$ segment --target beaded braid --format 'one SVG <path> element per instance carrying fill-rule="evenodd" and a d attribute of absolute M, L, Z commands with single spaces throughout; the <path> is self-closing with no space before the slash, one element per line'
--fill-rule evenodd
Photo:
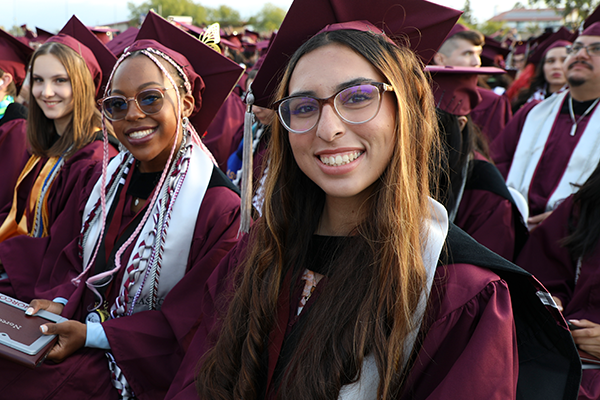
<path fill-rule="evenodd" d="M 125 243 L 119 249 L 115 257 L 115 268 L 87 279 L 86 285 L 95 293 L 97 293 L 93 284 L 107 276 L 110 276 L 121 268 L 121 257 L 126 249 L 138 235 L 145 224 L 155 205 L 161 190 L 155 190 L 153 196 L 141 221 Z M 174 79 L 154 54 L 159 56 L 171 64 L 178 72 L 184 81 L 186 92 L 191 92 L 191 85 L 187 76 L 182 69 L 172 58 L 156 49 L 150 48 L 139 51 L 152 60 L 167 78 L 174 88 L 178 87 Z M 93 255 L 81 274 L 72 280 L 73 284 L 78 285 L 82 277 L 88 272 L 95 261 L 105 229 L 107 212 L 106 207 L 106 191 L 101 189 L 100 199 L 102 214 L 99 238 L 96 244 Z M 102 187 L 106 187 L 106 180 L 108 165 L 108 144 L 106 122 L 106 118 L 103 113 L 102 125 L 104 140 L 104 151 L 102 167 Z M 177 140 L 180 130 L 183 132 L 181 112 L 181 97 L 179 91 L 175 90 L 177 101 L 177 124 L 176 135 L 166 166 L 171 164 L 177 143 Z M 131 56 L 132 53 L 126 50 L 117 62 L 111 73 L 106 87 L 105 96 L 109 94 L 110 88 L 115 72 L 125 59 Z M 159 189 L 163 185 L 169 168 L 164 168 L 163 172 L 157 186 Z M 197 133 L 192 128 L 191 131 L 197 135 Z"/>

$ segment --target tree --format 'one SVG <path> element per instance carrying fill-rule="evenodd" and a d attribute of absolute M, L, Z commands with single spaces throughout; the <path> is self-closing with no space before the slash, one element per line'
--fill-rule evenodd
<path fill-rule="evenodd" d="M 476 24 L 476 22 L 473 17 L 470 2 L 470 0 L 466 0 L 463 9 L 463 13 L 461 16 L 462 21 L 467 25 L 472 26 Z"/>
<path fill-rule="evenodd" d="M 282 22 L 286 14 L 285 10 L 276 6 L 271 3 L 266 3 L 258 14 L 252 16 L 248 22 L 251 25 L 258 31 L 272 31 L 278 29 Z"/>
<path fill-rule="evenodd" d="M 208 9 L 207 17 L 208 17 L 210 23 L 218 22 L 222 26 L 238 26 L 243 25 L 239 12 L 230 7 L 225 5 L 221 5 L 221 6 L 215 9 Z"/>
<path fill-rule="evenodd" d="M 544 4 L 558 11 L 564 9 L 561 13 L 564 17 L 571 16 L 574 12 L 576 26 L 579 26 L 594 10 L 599 4 L 600 0 L 529 0 L 530 5 Z"/>
<path fill-rule="evenodd" d="M 501 33 L 501 37 L 507 34 L 510 29 L 504 21 L 490 21 L 488 20 L 478 26 L 478 30 L 483 34 L 487 36 L 492 36 Z"/>
<path fill-rule="evenodd" d="M 204 7 L 189 0 L 148 0 L 138 6 L 130 2 L 127 5 L 130 12 L 130 19 L 140 22 L 150 10 L 153 10 L 164 17 L 168 17 L 169 15 L 184 16 L 191 16 L 195 24 L 200 24 L 208 21 L 207 15 L 207 11 Z"/>

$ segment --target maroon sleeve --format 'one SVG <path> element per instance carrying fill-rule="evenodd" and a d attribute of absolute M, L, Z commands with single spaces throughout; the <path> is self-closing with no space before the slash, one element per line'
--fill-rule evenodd
<path fill-rule="evenodd" d="M 504 177 L 506 179 L 511 166 L 514 154 L 515 153 L 526 118 L 529 112 L 537 103 L 531 102 L 522 107 L 514 116 L 500 133 L 490 144 L 490 155 L 496 166 Z"/>
<path fill-rule="evenodd" d="M 17 180 L 27 160 L 26 120 L 22 119 L 16 119 L 5 123 L 0 126 L 0 169 L 1 173 L 0 196 L 0 210 L 4 210 L 0 215 L 0 225 L 9 213 L 13 198 L 14 188 L 16 186 Z"/>
<path fill-rule="evenodd" d="M 52 299 L 56 297 L 67 297 L 75 289 L 69 281 L 81 271 L 81 263 L 77 242 L 80 233 L 83 210 L 95 183 L 101 176 L 102 142 L 93 142 L 76 153 L 66 163 L 50 189 L 48 203 L 49 230 L 48 237 L 36 238 L 25 235 L 15 237 L 0 243 L 0 259 L 3 263 L 16 297 L 24 301 L 29 301 L 35 298 Z M 111 147 L 111 155 L 115 152 Z"/>
<path fill-rule="evenodd" d="M 198 326 L 204 295 L 204 285 L 219 262 L 236 243 L 239 226 L 239 197 L 229 189 L 222 187 L 208 189 L 205 195 L 198 216 L 190 254 L 188 271 L 181 280 L 167 295 L 161 309 L 136 313 L 128 317 L 114 319 L 104 322 L 103 326 L 118 365 L 124 372 L 136 395 L 141 398 L 147 396 L 164 397 L 179 367 L 192 335 Z"/>
<path fill-rule="evenodd" d="M 166 399 L 177 400 L 198 399 L 195 384 L 195 376 L 200 359 L 216 342 L 216 337 L 220 327 L 219 322 L 227 310 L 229 301 L 234 285 L 233 273 L 237 268 L 246 248 L 248 236 L 246 235 L 239 241 L 237 245 L 221 262 L 207 281 L 204 292 L 205 296 L 202 305 L 202 313 L 199 326 L 190 345 L 187 350 L 183 361 L 167 394 Z"/>
<path fill-rule="evenodd" d="M 466 190 L 461 201 L 454 223 L 475 239 L 481 244 L 505 258 L 512 261 L 515 249 L 515 239 L 514 212 L 512 204 L 507 200 L 494 193 L 483 190 Z"/>
<path fill-rule="evenodd" d="M 516 263 L 520 266 L 534 275 L 547 289 L 551 294 L 560 298 L 565 308 L 573 295 L 576 267 L 576 263 L 570 256 L 568 249 L 562 246 L 560 242 L 569 234 L 568 229 L 569 219 L 573 205 L 573 196 L 570 196 L 554 210 L 550 216 L 531 232 L 528 240 L 518 257 Z"/>
<path fill-rule="evenodd" d="M 406 388 L 400 399 L 445 399 L 493 399 L 502 400 L 515 398 L 518 375 L 518 358 L 515 327 L 512 312 L 509 290 L 506 283 L 488 270 L 465 264 L 457 264 L 439 268 L 446 268 L 445 277 L 438 276 L 438 283 L 444 286 L 437 316 L 429 328 L 408 379 Z M 432 290 L 432 298 L 436 298 L 439 294 Z"/>

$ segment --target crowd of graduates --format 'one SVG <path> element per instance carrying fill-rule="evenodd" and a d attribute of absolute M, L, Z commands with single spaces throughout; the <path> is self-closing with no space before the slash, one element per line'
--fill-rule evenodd
<path fill-rule="evenodd" d="M 40 29 L 17 38 L 0 29 L 0 293 L 28 303 L 27 317 L 44 310 L 66 317 L 66 322 L 41 324 L 39 333 L 59 338 L 42 363 L 32 369 L 0 358 L 0 398 L 43 399 L 600 399 L 600 291 L 600 176 L 600 8 L 574 32 L 563 27 L 524 42 L 502 43 L 456 23 L 461 12 L 421 0 L 376 0 L 366 4 L 336 0 L 295 0 L 279 30 L 265 37 L 251 31 L 229 36 L 216 25 L 204 29 L 149 13 L 141 25 L 119 33 L 84 26 L 74 15 L 55 36 Z"/>

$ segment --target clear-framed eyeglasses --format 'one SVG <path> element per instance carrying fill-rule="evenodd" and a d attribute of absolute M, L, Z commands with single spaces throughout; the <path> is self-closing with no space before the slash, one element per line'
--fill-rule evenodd
<path fill-rule="evenodd" d="M 375 82 L 369 82 L 344 88 L 327 98 L 318 98 L 306 95 L 297 95 L 284 98 L 274 103 L 280 121 L 288 131 L 298 134 L 306 133 L 312 129 L 318 124 L 324 104 L 332 104 L 335 111 L 342 120 L 349 124 L 361 124 L 372 120 L 378 113 L 384 93 L 395 89 L 387 83 Z"/>
<path fill-rule="evenodd" d="M 566 46 L 566 50 L 567 54 L 577 54 L 581 49 L 585 49 L 586 53 L 591 57 L 596 56 L 600 56 L 600 43 L 593 43 L 589 45 L 586 46 L 580 43 L 577 43 L 577 42 L 572 45 L 570 45 Z"/>

